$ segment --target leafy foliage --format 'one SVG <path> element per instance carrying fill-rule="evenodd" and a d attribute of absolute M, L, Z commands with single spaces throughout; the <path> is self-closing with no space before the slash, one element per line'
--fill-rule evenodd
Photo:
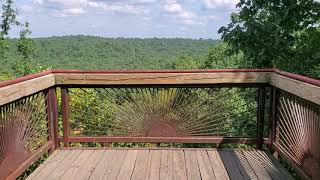
<path fill-rule="evenodd" d="M 288 71 L 310 75 L 311 71 L 320 63 L 320 58 L 319 54 L 320 50 L 320 32 L 319 27 L 320 7 L 320 3 L 313 0 L 299 0 L 285 1 L 273 0 L 269 1 L 251 0 L 241 0 L 237 7 L 241 10 L 237 13 L 232 14 L 230 23 L 227 27 L 222 27 L 219 31 L 222 35 L 223 40 L 229 43 L 230 47 L 230 53 L 233 54 L 242 51 L 246 60 L 250 62 L 251 67 L 270 67 L 274 66 Z"/>

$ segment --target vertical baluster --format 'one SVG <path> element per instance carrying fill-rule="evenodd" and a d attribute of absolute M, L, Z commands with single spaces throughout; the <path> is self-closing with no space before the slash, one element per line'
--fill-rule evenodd
<path fill-rule="evenodd" d="M 61 93 L 62 109 L 63 127 L 63 139 L 64 145 L 65 147 L 69 147 L 69 129 L 70 125 L 69 118 L 69 98 L 68 89 L 64 87 L 61 88 Z"/>

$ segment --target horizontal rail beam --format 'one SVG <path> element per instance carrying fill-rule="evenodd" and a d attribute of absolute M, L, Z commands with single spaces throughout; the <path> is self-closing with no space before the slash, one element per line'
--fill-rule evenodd
<path fill-rule="evenodd" d="M 276 74 L 272 74 L 270 84 L 278 88 L 286 91 L 295 95 L 299 96 L 299 97 L 315 103 L 320 105 L 320 86 L 314 85 L 309 83 L 303 82 L 299 80 L 287 77 L 282 75 Z"/>
<path fill-rule="evenodd" d="M 257 140 L 256 138 L 246 138 L 224 137 L 203 137 L 205 136 L 199 137 L 121 137 L 100 136 L 92 137 L 86 137 L 82 136 L 84 137 L 69 137 L 68 142 L 101 142 L 99 143 L 108 142 L 122 142 L 149 143 L 196 143 L 203 144 L 201 143 L 216 144 L 254 144 L 258 141 Z M 59 142 L 63 142 L 63 138 L 58 138 Z"/>
<path fill-rule="evenodd" d="M 268 83 L 270 78 L 269 73 L 265 72 L 225 72 L 221 73 L 142 73 L 135 73 L 99 74 L 93 74 L 63 73 L 59 73 L 55 74 L 55 81 L 57 85 L 137 85 L 141 84 L 146 85 L 159 84 L 157 85 L 163 84 L 167 85 L 174 84 L 211 84 L 232 83 L 236 84 L 247 83 Z"/>
<path fill-rule="evenodd" d="M 30 95 L 48 88 L 54 86 L 55 84 L 54 74 L 49 74 L 47 75 L 28 80 L 19 82 L 14 84 L 11 84 L 6 86 L 0 87 L 0 106 L 11 102 L 16 100 Z"/>

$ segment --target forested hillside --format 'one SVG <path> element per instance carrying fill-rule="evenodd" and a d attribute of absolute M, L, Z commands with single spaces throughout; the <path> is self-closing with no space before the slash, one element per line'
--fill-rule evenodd
<path fill-rule="evenodd" d="M 55 37 L 34 39 L 36 49 L 36 53 L 32 59 L 32 63 L 54 68 L 75 69 L 162 69 L 174 60 L 181 56 L 199 57 L 207 53 L 210 48 L 214 47 L 218 40 L 203 40 L 181 39 L 165 39 L 153 38 L 149 39 L 125 38 L 107 38 L 88 36 L 66 36 L 64 37 Z M 16 52 L 15 50 L 16 46 L 11 45 L 12 55 Z"/>

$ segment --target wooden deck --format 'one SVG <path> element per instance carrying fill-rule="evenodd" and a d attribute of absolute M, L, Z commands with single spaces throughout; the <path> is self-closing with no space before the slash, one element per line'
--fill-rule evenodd
<path fill-rule="evenodd" d="M 116 179 L 124 180 L 129 179 L 137 180 L 148 179 L 152 180 L 163 179 L 181 180 L 190 179 L 218 180 L 231 179 L 270 179 L 283 180 L 292 178 L 271 155 L 262 151 L 252 150 L 241 151 L 239 150 L 219 150 L 211 149 L 207 150 L 203 149 L 174 149 L 152 150 L 134 149 L 136 150 L 120 149 L 109 150 L 103 149 L 97 150 L 57 150 L 41 165 L 27 178 L 28 180 L 57 179 L 75 180 L 88 179 L 96 180 L 101 179 L 107 179 L 111 180 Z"/>

